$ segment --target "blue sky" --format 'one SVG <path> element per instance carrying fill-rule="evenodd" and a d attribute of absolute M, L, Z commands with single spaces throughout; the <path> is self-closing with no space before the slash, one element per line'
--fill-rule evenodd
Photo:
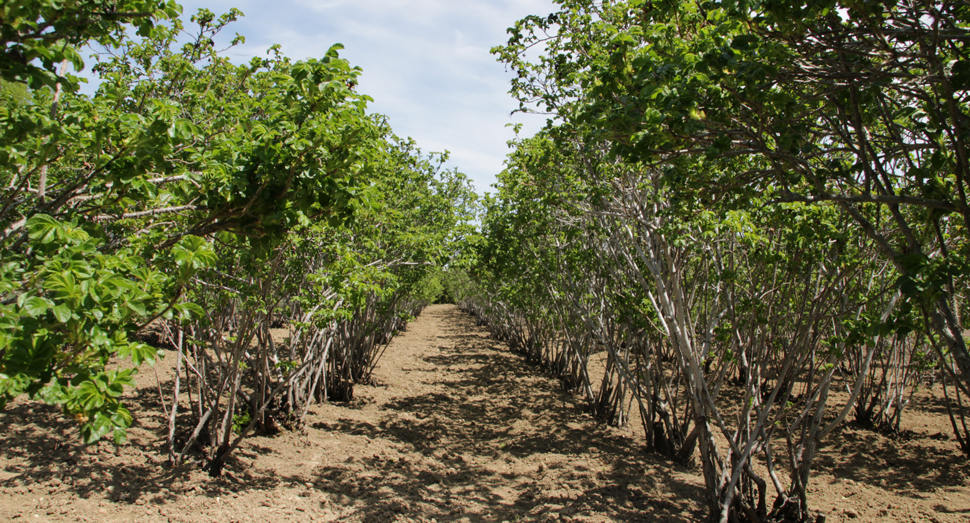
<path fill-rule="evenodd" d="M 342 43 L 346 48 L 340 55 L 364 70 L 357 90 L 375 98 L 370 110 L 387 115 L 396 135 L 413 137 L 424 152 L 448 150 L 451 154 L 450 167 L 456 167 L 472 179 L 479 193 L 489 191 L 508 151 L 506 142 L 515 136 L 506 123 L 522 123 L 524 135 L 531 135 L 543 125 L 545 118 L 537 115 L 509 115 L 518 105 L 508 94 L 510 75 L 488 50 L 507 41 L 506 29 L 528 14 L 545 15 L 555 10 L 551 0 L 213 0 L 207 1 L 182 1 L 185 20 L 201 6 L 214 11 L 217 15 L 237 6 L 246 16 L 222 35 L 227 42 L 236 32 L 246 37 L 246 43 L 227 52 L 234 61 L 243 62 L 256 55 L 263 56 L 270 45 L 281 44 L 283 53 L 294 59 L 323 56 L 332 43 Z"/>

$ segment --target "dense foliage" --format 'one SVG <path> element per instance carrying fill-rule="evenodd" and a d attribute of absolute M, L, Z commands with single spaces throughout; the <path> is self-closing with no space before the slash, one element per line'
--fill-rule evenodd
<path fill-rule="evenodd" d="M 382 116 L 367 113 L 368 97 L 355 91 L 360 70 L 339 57 L 339 43 L 320 58 L 294 62 L 273 48 L 268 58 L 236 66 L 213 46 L 216 35 L 242 14 L 237 9 L 219 17 L 202 9 L 185 25 L 175 4 L 158 1 L 109 1 L 71 2 L 4 2 L 0 163 L 0 260 L 0 405 L 24 394 L 59 406 L 78 421 L 82 438 L 90 443 L 110 434 L 120 444 L 133 420 L 122 397 L 140 365 L 155 363 L 161 346 L 174 349 L 178 373 L 170 404 L 170 458 L 180 462 L 195 443 L 202 443 L 211 474 L 218 475 L 225 459 L 248 431 L 298 423 L 312 401 L 351 398 L 353 384 L 366 381 L 389 337 L 442 290 L 436 276 L 449 256 L 447 243 L 467 225 L 475 197 L 465 176 L 441 169 L 442 156 L 425 157 L 409 142 L 394 137 Z M 81 68 L 80 45 L 101 49 L 92 68 L 100 82 L 93 96 L 77 94 L 77 80 L 64 72 L 67 61 Z M 193 411 L 179 417 L 183 382 Z M 270 329 L 289 329 L 274 342 Z"/>
<path fill-rule="evenodd" d="M 383 117 L 367 113 L 368 97 L 355 91 L 360 70 L 339 57 L 339 43 L 318 59 L 292 61 L 273 48 L 267 57 L 236 65 L 213 47 L 216 36 L 242 14 L 200 11 L 185 25 L 176 4 L 160 0 L 12 0 L 0 7 L 0 329 L 0 406 L 23 395 L 60 406 L 89 444 L 108 436 L 121 444 L 133 419 L 123 395 L 138 369 L 170 350 L 176 370 L 166 408 L 169 460 L 179 464 L 196 448 L 213 476 L 248 433 L 300 426 L 313 402 L 352 399 L 355 385 L 366 382 L 391 337 L 428 303 L 446 293 L 515 349 L 583 396 L 597 417 L 616 426 L 640 420 L 650 448 L 676 462 L 699 462 L 712 521 L 804 521 L 810 517 L 809 481 L 820 443 L 850 417 L 884 431 L 898 431 L 913 393 L 926 384 L 942 392 L 957 441 L 970 454 L 970 354 L 965 337 L 970 225 L 968 123 L 970 9 L 962 2 L 732 0 L 720 2 L 559 0 L 558 12 L 517 21 L 507 45 L 493 50 L 516 74 L 511 90 L 525 109 L 549 116 L 542 133 L 515 140 L 495 196 L 486 198 L 482 215 L 466 178 L 392 133 Z M 83 96 L 65 65 L 81 68 L 83 46 L 104 51 L 94 56 L 97 93 Z"/>
<path fill-rule="evenodd" d="M 509 43 L 492 51 L 517 74 L 511 88 L 524 110 L 547 114 L 549 125 L 537 136 L 516 141 L 494 199 L 487 199 L 481 239 L 468 264 L 468 279 L 451 278 L 449 292 L 513 347 L 585 395 L 591 409 L 607 422 L 626 424 L 635 406 L 651 448 L 681 462 L 699 458 L 712 521 L 802 521 L 810 518 L 808 491 L 812 462 L 820 442 L 849 417 L 895 432 L 913 391 L 928 381 L 941 381 L 956 438 L 970 452 L 966 420 L 970 383 L 970 355 L 964 338 L 968 267 L 967 74 L 968 8 L 961 2 L 776 2 L 772 1 L 678 2 L 560 0 L 557 13 L 524 18 L 511 29 Z M 830 395 L 841 389 L 847 402 L 833 407 Z M 602 358 L 602 375 L 592 375 L 590 362 Z"/>

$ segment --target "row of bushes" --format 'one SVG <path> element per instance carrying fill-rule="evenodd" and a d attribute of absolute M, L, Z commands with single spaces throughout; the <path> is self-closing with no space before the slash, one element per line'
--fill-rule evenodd
<path fill-rule="evenodd" d="M 184 23 L 177 3 L 158 0 L 27 1 L 4 3 L 0 17 L 2 93 L 0 132 L 0 406 L 22 395 L 52 403 L 78 421 L 82 438 L 89 444 L 107 436 L 123 443 L 133 417 L 122 398 L 140 364 L 155 362 L 161 347 L 172 349 L 176 370 L 168 404 L 170 460 L 183 461 L 188 450 L 202 443 L 206 467 L 217 476 L 227 456 L 251 430 L 274 431 L 280 424 L 299 423 L 312 401 L 352 398 L 354 384 L 366 381 L 389 338 L 442 291 L 437 274 L 450 257 L 449 242 L 469 225 L 475 195 L 463 174 L 442 169 L 443 155 L 423 155 L 412 142 L 393 136 L 384 116 L 367 112 L 369 97 L 355 90 L 360 70 L 339 57 L 339 43 L 318 59 L 292 61 L 274 47 L 267 58 L 236 66 L 214 42 L 241 13 L 234 9 L 219 17 L 204 8 Z M 69 63 L 81 71 L 81 49 L 92 49 L 96 90 L 91 96 L 78 93 L 79 79 L 67 73 Z"/>

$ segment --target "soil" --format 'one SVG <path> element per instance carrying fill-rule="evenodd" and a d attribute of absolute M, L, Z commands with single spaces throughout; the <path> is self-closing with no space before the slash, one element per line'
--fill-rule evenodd
<path fill-rule="evenodd" d="M 251 437 L 236 451 L 222 478 L 212 479 L 193 462 L 174 469 L 165 465 L 165 418 L 159 391 L 171 387 L 172 357 L 142 372 L 129 400 L 136 418 L 128 443 L 118 448 L 106 442 L 89 446 L 80 445 L 76 427 L 51 407 L 19 399 L 0 415 L 0 521 L 200 522 L 353 521 L 497 522 L 510 521 L 699 521 L 704 519 L 701 472 L 644 452 L 636 424 L 624 429 L 603 426 L 584 413 L 581 400 L 514 354 L 452 305 L 429 306 L 386 350 L 372 385 L 356 387 L 354 401 L 314 406 L 303 431 Z M 809 500 L 813 510 L 826 515 L 828 521 L 906 521 L 963 522 L 970 520 L 970 462 L 950 435 L 945 411 L 933 391 L 923 391 L 904 418 L 904 436 L 893 438 L 850 424 L 829 437 L 818 458 Z"/>

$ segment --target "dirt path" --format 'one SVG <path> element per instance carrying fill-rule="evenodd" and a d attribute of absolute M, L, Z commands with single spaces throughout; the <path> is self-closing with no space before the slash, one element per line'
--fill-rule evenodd
<path fill-rule="evenodd" d="M 132 400 L 140 404 L 129 444 L 119 450 L 105 443 L 89 447 L 78 446 L 74 429 L 48 406 L 21 402 L 10 406 L 0 417 L 0 521 L 98 521 L 115 522 L 418 521 L 457 522 L 548 521 L 694 521 L 702 517 L 697 480 L 685 469 L 674 469 L 636 451 L 637 443 L 620 431 L 596 425 L 575 403 L 576 399 L 492 339 L 454 306 L 431 306 L 390 344 L 375 373 L 375 385 L 357 387 L 353 403 L 314 406 L 305 432 L 249 438 L 228 465 L 225 479 L 212 480 L 192 465 L 173 471 L 163 466 L 164 419 L 160 411 L 154 373 L 146 372 Z M 164 388 L 172 371 L 161 364 L 158 370 Z"/>
<path fill-rule="evenodd" d="M 572 396 L 561 392 L 557 381 L 544 378 L 451 306 L 431 307 L 390 346 L 376 375 L 383 386 L 364 393 L 370 396 L 362 409 L 345 411 L 329 406 L 337 422 L 321 422 L 316 428 L 355 435 L 335 447 L 333 458 L 343 450 L 357 452 L 351 464 L 330 462 L 316 470 L 323 483 L 363 502 L 352 515 L 363 520 L 393 520 L 396 513 L 409 519 L 499 521 L 559 519 L 563 515 L 575 520 L 641 520 L 647 514 L 661 515 L 667 520 L 695 521 L 700 507 L 689 503 L 700 496 L 691 478 L 675 478 L 667 471 L 648 477 L 643 472 L 654 467 L 635 452 L 636 444 L 617 431 L 598 426 L 580 412 Z"/>
<path fill-rule="evenodd" d="M 248 438 L 227 466 L 225 477 L 213 481 L 193 463 L 174 470 L 163 466 L 166 427 L 154 371 L 143 372 L 130 400 L 136 417 L 129 444 L 118 449 L 106 443 L 87 447 L 79 445 L 75 428 L 50 407 L 19 400 L 0 413 L 0 521 L 209 522 L 345 521 L 358 522 L 422 521 L 476 523 L 514 521 L 701 521 L 701 474 L 640 451 L 641 434 L 595 424 L 572 396 L 494 339 L 453 306 L 431 306 L 390 344 L 375 373 L 375 384 L 357 387 L 354 402 L 314 406 L 304 431 Z M 828 521 L 965 521 L 970 515 L 970 465 L 947 435 L 939 410 L 923 406 L 907 415 L 913 441 L 892 441 L 865 429 L 846 427 L 821 450 L 811 489 L 811 506 L 829 516 Z M 156 368 L 163 390 L 171 386 L 171 360 Z"/>

